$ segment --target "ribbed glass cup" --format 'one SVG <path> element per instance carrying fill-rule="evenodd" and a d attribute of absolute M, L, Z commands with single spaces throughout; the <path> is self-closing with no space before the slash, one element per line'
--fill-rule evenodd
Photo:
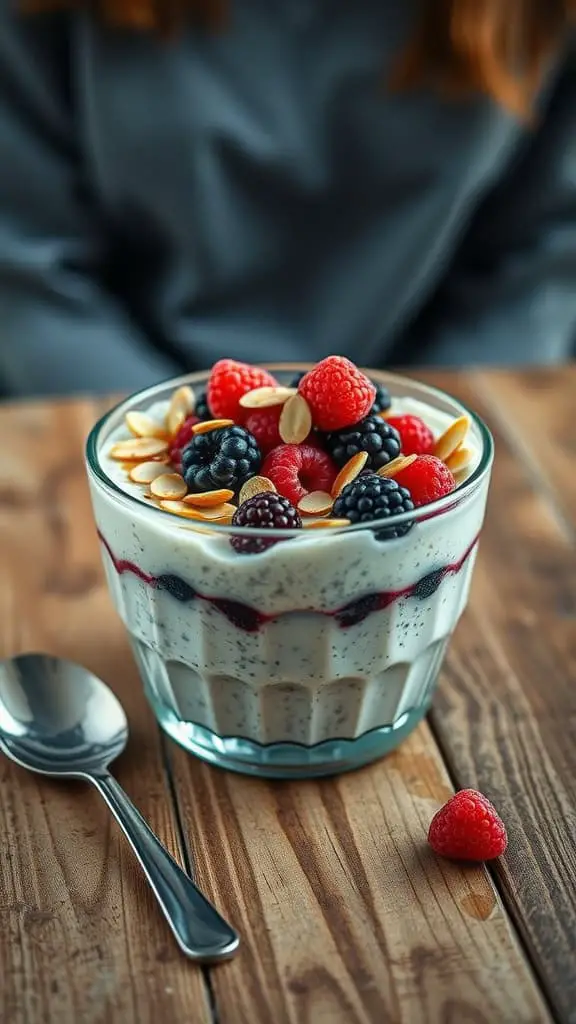
<path fill-rule="evenodd" d="M 480 455 L 472 476 L 450 496 L 396 519 L 414 523 L 408 533 L 395 540 L 380 539 L 377 524 L 363 524 L 342 529 L 261 532 L 280 541 L 258 555 L 237 555 L 230 543 L 231 535 L 248 532 L 237 527 L 198 524 L 175 516 L 126 491 L 112 478 L 105 455 L 128 410 L 145 411 L 169 399 L 175 388 L 187 382 L 199 393 L 205 388 L 206 374 L 187 375 L 137 393 L 106 414 L 93 429 L 87 441 L 87 467 L 94 512 L 110 594 L 129 636 L 148 699 L 163 730 L 190 752 L 221 767 L 268 777 L 302 777 L 337 773 L 360 766 L 389 752 L 414 728 L 428 710 L 448 641 L 465 606 L 485 510 L 493 453 L 492 438 L 484 422 L 449 395 L 406 378 L 374 372 L 371 377 L 387 385 L 395 398 L 424 401 L 433 413 L 470 417 L 472 443 Z M 299 367 L 272 370 L 281 383 L 288 383 Z"/>

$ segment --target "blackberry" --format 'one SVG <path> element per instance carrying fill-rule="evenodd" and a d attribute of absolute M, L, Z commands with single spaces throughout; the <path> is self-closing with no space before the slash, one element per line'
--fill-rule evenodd
<path fill-rule="evenodd" d="M 259 530 L 272 529 L 290 529 L 302 527 L 302 521 L 299 513 L 289 500 L 283 496 L 275 493 L 265 492 L 254 496 L 243 502 L 233 515 L 232 525 L 255 528 Z M 260 553 L 278 542 L 277 538 L 266 539 L 260 536 L 254 537 L 236 535 L 231 538 L 231 544 L 239 554 L 255 554 Z"/>
<path fill-rule="evenodd" d="M 355 425 L 325 435 L 325 446 L 338 466 L 342 468 L 350 458 L 360 452 L 365 451 L 370 455 L 366 466 L 374 471 L 386 465 L 400 454 L 401 448 L 401 440 L 398 431 L 378 416 L 369 415 Z"/>
<path fill-rule="evenodd" d="M 156 580 L 156 589 L 166 591 L 177 600 L 183 603 L 190 601 L 195 597 L 195 592 L 192 587 L 178 576 L 171 574 L 162 574 Z"/>
<path fill-rule="evenodd" d="M 298 388 L 301 381 L 306 375 L 306 371 L 303 371 L 296 374 L 290 382 L 289 387 Z"/>
<path fill-rule="evenodd" d="M 202 391 L 196 398 L 195 405 L 195 414 L 201 422 L 213 418 L 208 405 L 206 391 Z"/>
<path fill-rule="evenodd" d="M 347 518 L 353 523 L 366 523 L 386 519 L 414 510 L 414 504 L 409 491 L 399 485 L 395 479 L 373 475 L 360 477 L 345 487 L 333 505 L 333 514 L 334 518 Z M 396 525 L 392 525 L 375 533 L 375 537 L 379 540 L 393 539 L 403 536 L 411 529 L 413 521 Z"/>
<path fill-rule="evenodd" d="M 375 383 L 376 395 L 373 405 L 370 411 L 370 415 L 375 415 L 387 411 L 391 405 L 391 397 L 389 391 L 384 385 Z"/>
<path fill-rule="evenodd" d="M 195 435 L 182 452 L 182 472 L 188 488 L 190 492 L 200 492 L 223 488 L 239 489 L 248 478 L 258 474 L 261 462 L 261 453 L 253 435 L 240 426 L 230 426 Z"/>

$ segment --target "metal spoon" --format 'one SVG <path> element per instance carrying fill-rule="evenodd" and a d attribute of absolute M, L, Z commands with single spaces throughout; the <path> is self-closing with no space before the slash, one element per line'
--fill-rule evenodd
<path fill-rule="evenodd" d="M 107 768 L 124 749 L 128 738 L 128 723 L 120 702 L 102 681 L 78 665 L 42 654 L 30 654 L 0 662 L 0 749 L 19 765 L 44 775 L 88 780 L 98 789 L 127 837 L 154 892 L 179 946 L 188 957 L 200 962 L 213 962 L 229 958 L 238 949 L 239 937 L 161 844 Z"/>

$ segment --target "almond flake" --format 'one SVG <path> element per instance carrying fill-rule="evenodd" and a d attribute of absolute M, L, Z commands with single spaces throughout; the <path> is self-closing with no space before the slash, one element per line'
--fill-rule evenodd
<path fill-rule="evenodd" d="M 154 479 L 150 485 L 150 491 L 153 496 L 160 499 L 171 500 L 178 500 L 183 498 L 187 491 L 187 486 L 183 478 L 178 473 L 165 473 Z"/>
<path fill-rule="evenodd" d="M 310 408 L 302 395 L 296 393 L 285 402 L 279 420 L 278 428 L 281 439 L 288 444 L 300 444 L 307 438 L 312 428 L 312 417 Z"/>
<path fill-rule="evenodd" d="M 186 503 L 198 508 L 211 508 L 226 502 L 234 496 L 234 491 L 227 489 L 214 490 L 214 491 L 194 493 L 189 494 L 183 499 Z"/>
<path fill-rule="evenodd" d="M 166 472 L 166 464 L 158 461 L 148 461 L 150 462 L 137 463 L 132 467 L 129 473 L 130 480 L 139 484 L 148 484 Z"/>
<path fill-rule="evenodd" d="M 213 508 L 199 509 L 179 500 L 160 500 L 160 507 L 165 510 L 179 516 L 197 521 L 217 521 L 220 523 L 231 522 L 232 517 L 236 509 L 234 505 L 223 503 Z"/>
<path fill-rule="evenodd" d="M 350 525 L 350 520 L 346 518 L 334 518 L 330 519 L 322 519 L 305 521 L 302 526 L 307 529 L 339 528 L 342 528 Z"/>
<path fill-rule="evenodd" d="M 148 460 L 152 457 L 162 454 L 167 450 L 168 445 L 167 441 L 157 438 L 151 438 L 147 437 L 120 441 L 113 445 L 109 453 L 111 458 L 118 461 L 122 461 L 133 460 L 133 461 Z"/>
<path fill-rule="evenodd" d="M 447 468 L 448 468 L 454 473 L 460 472 L 468 467 L 473 460 L 474 454 L 470 449 L 460 446 L 445 460 Z"/>
<path fill-rule="evenodd" d="M 195 396 L 193 390 L 188 386 L 182 386 L 174 391 L 172 395 L 169 407 L 166 416 L 166 426 L 170 435 L 173 436 L 180 428 L 188 416 L 194 412 L 195 404 Z"/>
<path fill-rule="evenodd" d="M 453 473 L 456 484 L 456 487 L 458 487 L 466 481 L 470 475 L 467 469 L 463 469 Z"/>
<path fill-rule="evenodd" d="M 401 455 L 394 459 L 386 465 L 377 470 L 377 475 L 382 477 L 393 478 L 402 470 L 408 467 L 416 460 L 417 456 L 413 454 L 412 455 L 406 456 Z"/>
<path fill-rule="evenodd" d="M 255 476 L 248 479 L 241 488 L 239 495 L 239 504 L 241 504 L 258 494 L 267 492 L 276 493 L 276 488 L 273 482 L 266 477 L 260 476 Z"/>
<path fill-rule="evenodd" d="M 438 439 L 435 444 L 434 455 L 438 458 L 444 461 L 459 448 L 465 438 L 469 428 L 469 421 L 466 416 L 462 416 L 454 421 L 450 426 Z"/>
<path fill-rule="evenodd" d="M 339 472 L 333 484 L 331 493 L 333 498 L 336 499 L 345 487 L 356 479 L 365 466 L 368 459 L 368 452 L 359 452 L 351 458 Z"/>
<path fill-rule="evenodd" d="M 125 421 L 127 426 L 130 431 L 135 437 L 150 438 L 157 438 L 166 439 L 166 431 L 163 425 L 146 414 L 138 411 L 126 412 Z"/>
<path fill-rule="evenodd" d="M 327 514 L 332 510 L 333 504 L 333 498 L 329 493 L 321 491 L 313 491 L 303 496 L 298 504 L 298 510 L 305 515 L 320 516 Z"/>
<path fill-rule="evenodd" d="M 267 408 L 282 405 L 291 397 L 297 393 L 296 388 L 265 386 L 254 389 L 243 395 L 239 401 L 240 406 L 248 409 Z"/>
<path fill-rule="evenodd" d="M 206 433 L 213 430 L 226 428 L 234 425 L 234 421 L 230 419 L 215 419 L 213 420 L 199 422 L 192 427 L 192 434 L 195 435 Z"/>

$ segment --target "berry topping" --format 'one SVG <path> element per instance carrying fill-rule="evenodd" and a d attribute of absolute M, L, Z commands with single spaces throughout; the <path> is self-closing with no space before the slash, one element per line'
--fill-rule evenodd
<path fill-rule="evenodd" d="M 432 431 L 420 417 L 414 415 L 406 414 L 387 418 L 386 422 L 392 426 L 398 431 L 401 441 L 401 450 L 404 455 L 425 455 L 433 453 L 435 441 Z"/>
<path fill-rule="evenodd" d="M 359 477 L 346 487 L 334 503 L 333 515 L 338 518 L 349 519 L 351 523 L 371 522 L 375 520 L 387 519 L 405 512 L 413 511 L 414 507 L 410 493 L 406 488 L 399 486 L 396 479 L 383 477 L 373 474 Z M 410 521 L 395 526 L 391 525 L 384 530 L 380 530 L 374 535 L 380 540 L 393 539 L 405 535 L 414 524 Z"/>
<path fill-rule="evenodd" d="M 279 421 L 283 406 L 279 405 L 265 408 L 249 410 L 244 425 L 255 437 L 261 451 L 264 455 L 282 443 L 279 431 Z"/>
<path fill-rule="evenodd" d="M 296 506 L 305 495 L 312 491 L 330 492 L 337 474 L 337 469 L 329 455 L 315 446 L 305 443 L 300 445 L 288 444 L 279 446 L 269 453 L 264 462 L 261 473 L 273 482 L 278 492 L 286 497 Z"/>
<path fill-rule="evenodd" d="M 428 843 L 437 854 L 456 860 L 485 861 L 498 857 L 504 853 L 507 845 L 506 828 L 490 801 L 480 793 L 472 789 L 466 789 L 458 792 L 434 815 L 428 833 Z"/>
<path fill-rule="evenodd" d="M 323 431 L 337 430 L 356 423 L 368 414 L 373 404 L 376 394 L 376 388 L 372 383 L 350 360 L 340 356 L 330 356 L 320 362 L 304 376 L 299 385 L 299 392 L 306 400 L 311 410 L 314 426 Z"/>
<path fill-rule="evenodd" d="M 387 411 L 391 405 L 391 397 L 387 388 L 381 384 L 375 384 L 376 396 L 370 412 L 373 416 L 374 415 Z"/>
<path fill-rule="evenodd" d="M 209 420 L 213 418 L 212 413 L 208 405 L 206 391 L 202 391 L 196 398 L 195 405 L 195 414 L 199 421 Z"/>
<path fill-rule="evenodd" d="M 339 467 L 344 466 L 352 457 L 360 452 L 367 452 L 369 457 L 367 467 L 374 471 L 386 465 L 399 456 L 401 449 L 400 437 L 396 429 L 378 416 L 371 415 L 351 427 L 328 434 L 325 439 L 326 447 Z"/>
<path fill-rule="evenodd" d="M 194 414 L 188 416 L 173 438 L 169 451 L 169 457 L 174 467 L 179 470 L 181 469 L 181 461 L 182 451 L 191 440 L 193 435 L 192 430 L 195 424 L 199 422 L 198 416 Z"/>
<path fill-rule="evenodd" d="M 222 359 L 215 363 L 209 376 L 207 391 L 207 397 L 209 408 L 213 416 L 217 418 L 229 418 L 238 422 L 243 422 L 243 411 L 239 404 L 240 398 L 250 391 L 260 387 L 268 386 L 277 387 L 277 380 L 266 370 L 230 359 Z"/>
<path fill-rule="evenodd" d="M 304 371 L 296 374 L 290 382 L 290 387 L 294 388 L 298 388 L 301 382 L 306 375 L 306 371 Z"/>
<path fill-rule="evenodd" d="M 441 460 L 432 455 L 419 456 L 409 465 L 397 473 L 395 478 L 400 485 L 409 489 L 416 508 L 428 504 L 452 492 L 456 485 L 454 476 Z"/>
<path fill-rule="evenodd" d="M 193 492 L 203 492 L 223 488 L 238 489 L 250 477 L 258 473 L 261 460 L 261 454 L 254 437 L 244 427 L 232 426 L 195 435 L 182 454 L 182 463 L 183 475 L 189 490 Z"/>
<path fill-rule="evenodd" d="M 276 529 L 293 529 L 302 527 L 302 520 L 297 510 L 286 497 L 270 492 L 265 492 L 256 495 L 242 503 L 233 515 L 232 525 L 253 528 L 257 530 Z M 278 542 L 279 538 L 270 538 L 235 535 L 231 539 L 231 544 L 239 554 L 256 554 L 262 552 Z"/>

